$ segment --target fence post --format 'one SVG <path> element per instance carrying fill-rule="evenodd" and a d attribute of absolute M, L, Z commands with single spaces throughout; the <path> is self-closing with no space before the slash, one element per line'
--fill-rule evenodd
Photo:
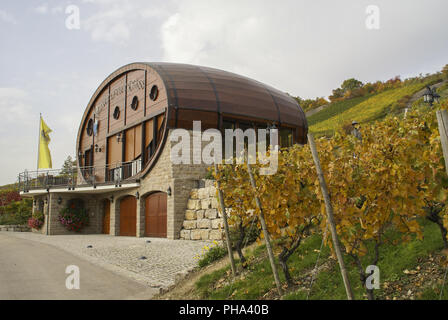
<path fill-rule="evenodd" d="M 275 262 L 274 255 L 272 249 L 269 235 L 264 217 L 264 214 L 260 198 L 255 195 L 256 204 L 260 211 L 259 217 L 261 226 L 264 234 L 266 247 L 268 254 L 276 285 L 280 296 L 284 295 L 282 290 L 278 272 Z M 249 161 L 249 157 L 247 157 L 247 169 L 249 176 L 250 182 L 255 194 L 256 194 L 256 184 Z"/>
<path fill-rule="evenodd" d="M 308 136 L 308 140 L 309 144 L 315 164 L 317 173 L 321 188 L 326 208 L 327 218 L 332 236 L 333 245 L 339 264 L 348 300 L 353 300 L 353 294 L 352 290 L 343 258 L 338 237 L 334 220 L 333 212 L 333 208 L 331 203 L 329 194 L 326 183 L 320 163 L 315 143 L 313 136 L 309 132 Z"/>
<path fill-rule="evenodd" d="M 441 142 L 443 153 L 445 164 L 445 168 L 448 175 L 448 114 L 447 110 L 440 110 L 436 112 L 436 113 L 438 124 L 438 128 L 441 140 Z"/>
<path fill-rule="evenodd" d="M 236 274 L 236 268 L 233 254 L 231 242 L 229 229 L 226 210 L 225 209 L 224 199 L 223 194 L 221 190 L 221 187 L 219 178 L 216 178 L 218 193 L 219 202 L 222 214 L 226 239 L 227 248 L 229 257 L 231 264 L 232 273 L 235 278 Z M 218 166 L 215 162 L 214 168 L 216 176 L 218 177 Z"/>

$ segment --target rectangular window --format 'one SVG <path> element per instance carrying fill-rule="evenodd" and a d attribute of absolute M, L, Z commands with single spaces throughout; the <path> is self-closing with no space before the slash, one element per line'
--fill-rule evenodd
<path fill-rule="evenodd" d="M 288 128 L 280 128 L 279 133 L 280 147 L 285 148 L 283 147 L 288 147 L 292 146 L 293 142 L 293 133 L 292 129 Z"/>

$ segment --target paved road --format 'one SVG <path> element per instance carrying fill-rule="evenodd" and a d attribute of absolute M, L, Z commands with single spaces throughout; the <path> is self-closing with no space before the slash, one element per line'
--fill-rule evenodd
<path fill-rule="evenodd" d="M 0 233 L 0 299 L 147 299 L 154 295 L 158 290 L 143 285 L 137 282 L 104 269 L 56 247 L 41 243 L 10 236 L 6 233 Z M 80 289 L 68 290 L 65 285 L 68 276 L 65 272 L 67 265 L 75 265 L 79 267 L 80 273 Z"/>

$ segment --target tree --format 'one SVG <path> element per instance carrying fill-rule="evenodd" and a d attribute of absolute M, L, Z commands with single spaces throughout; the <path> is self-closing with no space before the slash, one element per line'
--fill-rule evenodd
<path fill-rule="evenodd" d="M 351 79 L 344 80 L 341 86 L 341 89 L 345 92 L 350 91 L 348 90 L 353 91 L 362 87 L 363 85 L 364 84 L 360 81 L 353 78 L 349 78 Z"/>
<path fill-rule="evenodd" d="M 72 174 L 76 174 L 76 170 L 77 166 L 76 160 L 73 160 L 71 156 L 69 155 L 64 162 L 61 170 L 60 175 L 65 176 L 71 176 Z"/>
<path fill-rule="evenodd" d="M 333 90 L 332 91 L 332 95 L 329 96 L 330 101 L 333 102 L 337 101 L 342 99 L 344 95 L 344 90 L 340 88 L 338 88 Z"/>
<path fill-rule="evenodd" d="M 295 97 L 295 99 L 299 104 L 304 111 L 308 111 L 309 110 L 314 109 L 323 105 L 327 105 L 329 103 L 325 98 L 321 97 L 317 97 L 314 99 L 303 99 L 299 97 Z"/>
<path fill-rule="evenodd" d="M 446 64 L 442 70 L 443 76 L 444 74 L 445 79 L 448 79 L 448 63 L 447 66 Z"/>

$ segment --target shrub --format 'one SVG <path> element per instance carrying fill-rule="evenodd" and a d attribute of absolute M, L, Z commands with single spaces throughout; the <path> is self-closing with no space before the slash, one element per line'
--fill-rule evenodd
<path fill-rule="evenodd" d="M 199 267 L 202 268 L 224 257 L 227 253 L 227 249 L 223 246 L 219 245 L 216 241 L 214 241 L 214 245 L 209 246 L 211 247 L 205 246 L 202 250 L 202 252 L 199 258 L 200 258 L 199 262 L 198 263 Z"/>
<path fill-rule="evenodd" d="M 12 200 L 7 204 L 0 207 L 0 224 L 7 225 L 26 225 L 28 220 L 31 216 L 32 208 L 32 199 L 23 199 L 18 201 Z"/>
<path fill-rule="evenodd" d="M 43 213 L 39 211 L 36 211 L 30 219 L 28 219 L 28 225 L 30 228 L 37 229 L 41 229 L 42 225 L 43 226 L 45 218 Z"/>
<path fill-rule="evenodd" d="M 0 190 L 0 207 L 4 207 L 11 203 L 11 202 L 20 201 L 21 199 L 20 194 L 15 190 Z"/>

